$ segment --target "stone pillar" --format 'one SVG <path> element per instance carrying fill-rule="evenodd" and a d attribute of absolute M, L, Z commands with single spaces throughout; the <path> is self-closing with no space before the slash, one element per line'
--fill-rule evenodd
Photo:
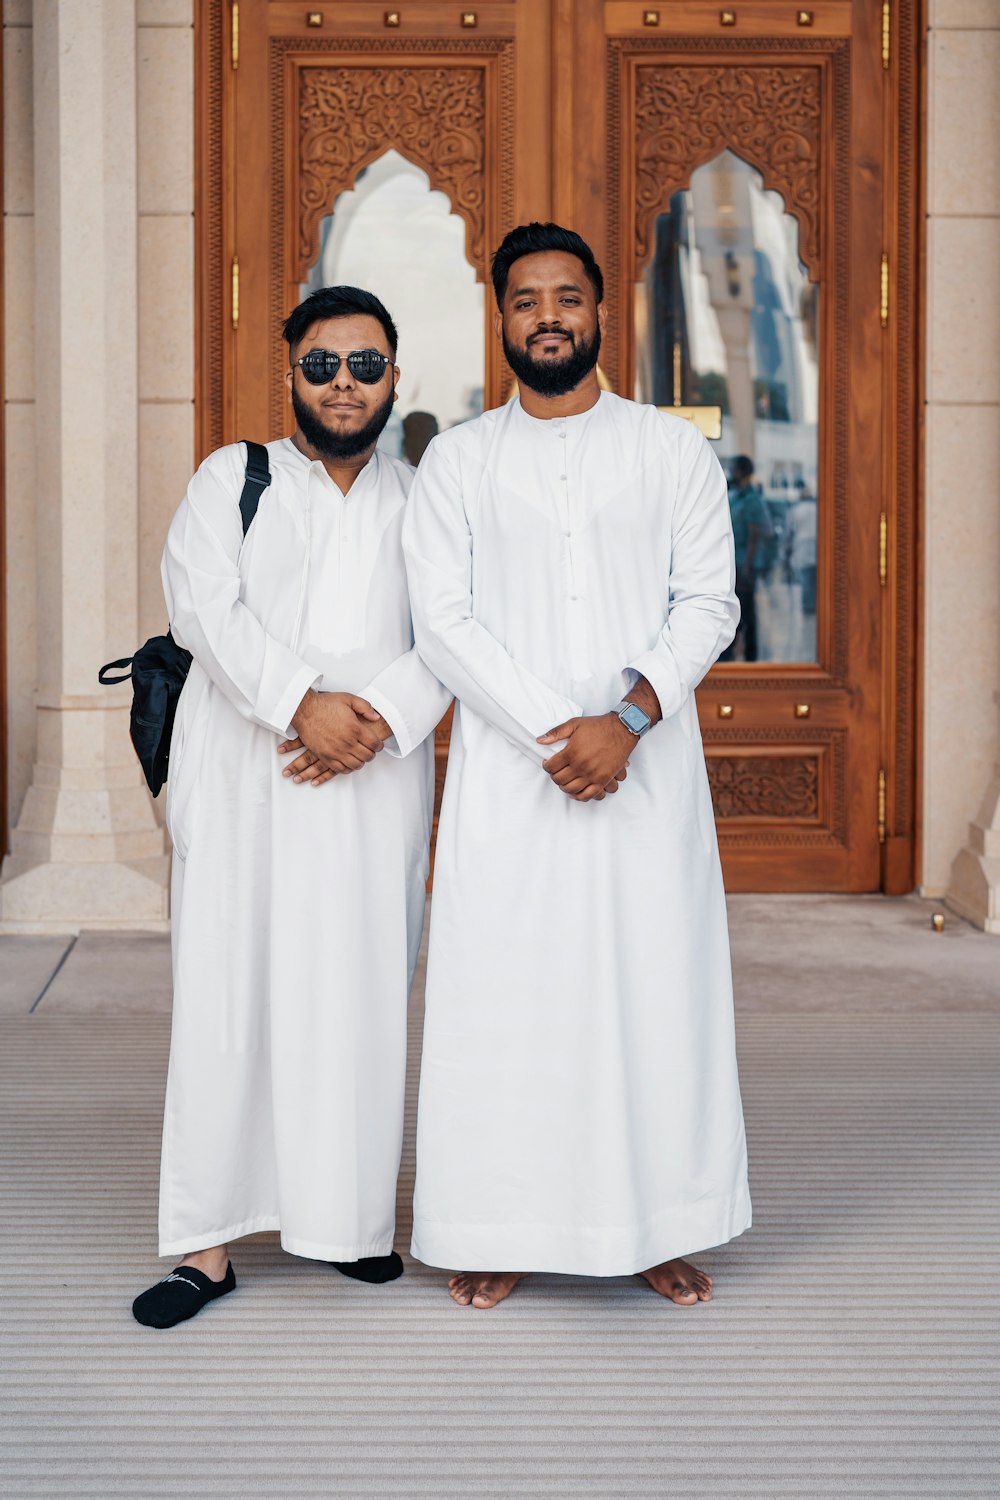
<path fill-rule="evenodd" d="M 137 385 L 136 0 L 48 0 L 34 9 L 34 60 L 38 590 L 37 749 L 33 775 L 0 882 L 0 931 L 71 931 L 86 927 L 163 927 L 167 917 L 167 850 L 128 738 L 129 691 L 102 689 L 96 681 L 100 664 L 131 651 L 137 642 Z"/>
<path fill-rule="evenodd" d="M 969 826 L 968 841 L 953 863 L 950 882 L 946 898 L 947 905 L 959 914 L 988 932 L 1000 935 L 1000 755 L 977 817 Z M 1000 691 L 994 696 L 1000 708 Z"/>
<path fill-rule="evenodd" d="M 927 46 L 928 86 L 927 171 L 927 331 L 924 616 L 923 890 L 928 894 L 944 894 L 948 905 L 981 928 L 1000 934 L 1000 744 L 996 706 L 1000 665 L 1000 279 L 995 240 L 1000 199 L 1000 13 L 990 0 L 930 0 Z"/>

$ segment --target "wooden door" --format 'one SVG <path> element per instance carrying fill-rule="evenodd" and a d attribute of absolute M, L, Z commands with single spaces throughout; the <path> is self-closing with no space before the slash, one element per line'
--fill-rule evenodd
<path fill-rule="evenodd" d="M 601 363 L 614 389 L 667 405 L 719 409 L 719 456 L 731 470 L 739 449 L 755 462 L 751 496 L 734 486 L 734 516 L 756 515 L 743 582 L 744 610 L 755 626 L 698 691 L 727 883 L 734 890 L 908 890 L 913 864 L 913 445 L 915 433 L 915 45 L 911 18 L 870 0 L 823 0 L 808 11 L 765 0 L 727 10 L 695 0 L 644 7 L 627 0 L 494 0 L 467 9 L 437 0 L 411 0 L 395 9 L 361 0 L 309 9 L 281 0 L 210 1 L 200 18 L 199 441 L 203 452 L 227 439 L 287 432 L 280 319 L 324 268 L 328 235 L 395 152 L 462 225 L 462 275 L 482 288 L 476 314 L 483 405 L 504 400 L 511 382 L 490 331 L 489 256 L 507 228 L 526 219 L 555 217 L 588 237 L 606 270 L 611 317 Z M 400 235 L 389 307 L 414 279 L 412 248 Z M 419 370 L 432 341 L 407 351 L 403 325 L 400 367 Z"/>

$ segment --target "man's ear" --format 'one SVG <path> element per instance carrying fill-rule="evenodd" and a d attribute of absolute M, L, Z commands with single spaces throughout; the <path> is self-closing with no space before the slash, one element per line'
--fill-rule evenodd
<path fill-rule="evenodd" d="M 607 318 L 607 308 L 605 302 L 602 301 L 597 307 L 598 325 L 603 339 L 605 333 Z"/>
<path fill-rule="evenodd" d="M 501 311 L 498 307 L 494 314 L 494 329 L 498 342 L 502 343 L 503 333 L 503 320 Z"/>
<path fill-rule="evenodd" d="M 293 376 L 293 369 L 290 367 L 285 370 L 284 379 L 288 392 L 289 404 L 292 404 Z"/>

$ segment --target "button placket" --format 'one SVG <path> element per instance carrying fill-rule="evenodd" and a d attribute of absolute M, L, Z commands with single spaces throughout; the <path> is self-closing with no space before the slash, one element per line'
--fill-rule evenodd
<path fill-rule="evenodd" d="M 574 515 L 569 484 L 570 457 L 567 426 L 563 424 L 560 429 L 557 457 L 562 463 L 559 471 L 560 487 L 566 521 L 564 534 L 567 586 L 566 594 L 567 632 L 570 671 L 573 679 L 579 681 L 590 675 L 587 659 L 587 626 L 585 600 L 585 563 L 582 538 L 579 529 L 579 518 Z M 574 494 L 577 487 L 574 480 Z"/>

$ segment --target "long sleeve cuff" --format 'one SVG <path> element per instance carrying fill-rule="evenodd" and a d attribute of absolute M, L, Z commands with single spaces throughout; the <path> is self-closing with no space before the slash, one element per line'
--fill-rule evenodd
<path fill-rule="evenodd" d="M 316 672 L 315 668 L 303 663 L 294 673 L 273 705 L 265 705 L 259 701 L 255 708 L 255 717 L 280 735 L 291 738 L 295 733 L 291 720 L 306 693 L 321 684 L 322 674 Z"/>
<path fill-rule="evenodd" d="M 667 720 L 681 708 L 687 695 L 686 691 L 675 669 L 665 663 L 657 651 L 648 651 L 630 663 L 626 671 L 645 678 L 653 689 L 660 705 L 662 718 Z M 635 677 L 630 685 L 634 686 Z"/>
<path fill-rule="evenodd" d="M 384 750 L 395 758 L 406 758 L 419 742 L 416 738 L 403 713 L 384 693 L 376 689 L 368 688 L 360 696 L 366 698 L 393 730 L 393 735 L 384 742 Z"/>

